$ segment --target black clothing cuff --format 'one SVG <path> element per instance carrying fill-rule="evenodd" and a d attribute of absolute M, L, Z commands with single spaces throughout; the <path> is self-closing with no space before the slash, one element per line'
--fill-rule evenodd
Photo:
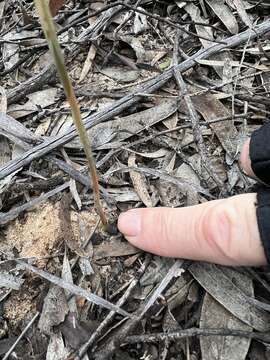
<path fill-rule="evenodd" d="M 253 171 L 257 178 L 265 184 L 270 186 L 270 122 L 267 122 L 257 130 L 252 133 L 250 141 L 249 153 L 251 161 L 251 166 Z"/>
<path fill-rule="evenodd" d="M 257 204 L 256 213 L 258 226 L 261 240 L 265 253 L 266 258 L 269 266 L 270 266 L 270 189 L 265 187 L 262 187 L 257 193 Z"/>

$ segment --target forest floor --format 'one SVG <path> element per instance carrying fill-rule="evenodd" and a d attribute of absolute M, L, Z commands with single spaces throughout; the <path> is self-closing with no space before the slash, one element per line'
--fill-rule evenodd
<path fill-rule="evenodd" d="M 0 359 L 62 360 L 75 359 L 116 359 L 269 360 L 270 326 L 269 302 L 270 276 L 266 269 L 231 268 L 204 263 L 163 258 L 142 252 L 128 243 L 119 232 L 111 235 L 103 230 L 93 206 L 93 196 L 88 176 L 85 156 L 73 126 L 69 106 L 59 81 L 32 1 L 0 0 L 0 250 Z M 102 202 L 110 221 L 115 221 L 121 212 L 134 207 L 183 207 L 246 192 L 254 186 L 254 181 L 245 176 L 238 167 L 239 150 L 246 138 L 270 117 L 270 5 L 268 0 L 172 0 L 78 1 L 48 0 L 56 23 L 59 39 L 92 144 L 100 181 Z"/>

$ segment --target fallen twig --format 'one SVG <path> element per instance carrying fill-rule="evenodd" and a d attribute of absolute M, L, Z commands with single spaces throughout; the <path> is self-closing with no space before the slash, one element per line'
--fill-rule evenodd
<path fill-rule="evenodd" d="M 122 344 L 122 345 L 127 344 L 132 344 L 142 342 L 146 343 L 163 341 L 167 340 L 172 341 L 184 338 L 187 338 L 197 336 L 231 336 L 244 337 L 261 341 L 268 343 L 270 342 L 270 334 L 268 333 L 245 332 L 245 331 L 230 329 L 209 329 L 191 328 L 189 329 L 181 330 L 173 332 L 165 333 L 161 333 L 141 335 L 137 335 L 127 336 Z"/>

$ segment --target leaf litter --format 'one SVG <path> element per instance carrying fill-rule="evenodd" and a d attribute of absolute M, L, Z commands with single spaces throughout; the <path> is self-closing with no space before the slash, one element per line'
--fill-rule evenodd
<path fill-rule="evenodd" d="M 90 183 L 86 176 L 86 162 L 81 145 L 73 129 L 70 114 L 47 49 L 32 2 L 0 2 L 1 61 L 0 150 L 0 353 L 5 358 L 62 360 L 70 358 L 97 359 L 123 358 L 172 359 L 193 358 L 214 360 L 267 358 L 269 323 L 269 276 L 264 270 L 230 269 L 219 266 L 151 256 L 131 246 L 118 234 L 104 233 L 93 208 L 94 201 Z M 160 2 L 148 1 L 106 2 L 79 2 L 53 0 L 49 3 L 86 124 L 97 162 L 102 191 L 102 201 L 107 214 L 114 221 L 121 212 L 130 208 L 158 206 L 181 207 L 248 191 L 253 184 L 237 170 L 237 157 L 244 139 L 269 117 L 269 5 L 266 1 L 216 0 Z M 180 68 L 180 83 L 173 66 Z"/>

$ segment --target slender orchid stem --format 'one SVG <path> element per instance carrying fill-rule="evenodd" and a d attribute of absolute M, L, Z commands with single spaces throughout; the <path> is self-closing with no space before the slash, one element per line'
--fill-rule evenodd
<path fill-rule="evenodd" d="M 71 109 L 73 121 L 76 127 L 82 144 L 84 148 L 85 154 L 88 162 L 89 174 L 92 180 L 95 208 L 102 221 L 103 225 L 107 226 L 107 219 L 101 204 L 100 198 L 98 177 L 94 158 L 92 153 L 90 140 L 82 120 L 80 110 L 74 91 L 71 81 L 66 68 L 63 55 L 58 41 L 52 16 L 48 5 L 48 1 L 44 0 L 35 0 L 35 3 L 43 30 L 47 40 L 49 48 L 53 56 L 56 67 Z"/>

